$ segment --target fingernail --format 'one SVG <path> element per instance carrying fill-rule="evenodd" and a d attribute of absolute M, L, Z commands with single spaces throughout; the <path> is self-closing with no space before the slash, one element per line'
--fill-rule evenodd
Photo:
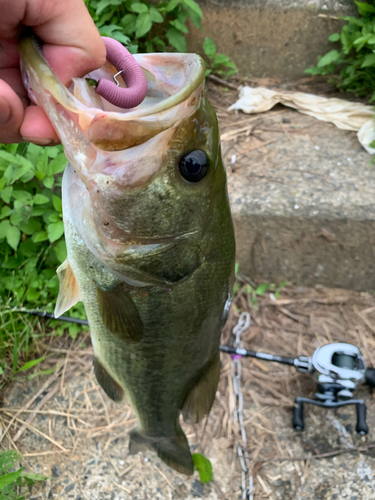
<path fill-rule="evenodd" d="M 53 143 L 53 140 L 51 139 L 45 139 L 33 137 L 27 137 L 23 136 L 24 141 L 34 143 L 34 144 L 44 146 Z"/>
<path fill-rule="evenodd" d="M 11 107 L 8 100 L 0 95 L 0 125 L 4 125 L 9 122 L 12 112 Z"/>

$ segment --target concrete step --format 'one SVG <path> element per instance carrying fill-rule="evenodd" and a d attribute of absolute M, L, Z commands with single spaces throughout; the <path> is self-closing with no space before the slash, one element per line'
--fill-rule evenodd
<path fill-rule="evenodd" d="M 229 167 L 232 154 L 238 155 L 234 173 L 228 169 L 229 193 L 237 240 L 237 256 L 241 272 L 261 281 L 279 283 L 286 280 L 298 285 L 310 286 L 321 285 L 358 290 L 375 290 L 375 166 L 370 165 L 371 157 L 359 144 L 355 133 L 339 130 L 334 126 L 280 106 L 267 113 L 254 115 L 227 113 L 225 108 L 236 100 L 236 92 L 225 92 L 211 85 L 210 95 L 219 117 L 224 161 Z"/>
<path fill-rule="evenodd" d="M 316 64 L 318 55 L 323 55 L 335 46 L 327 40 L 329 35 L 339 30 L 342 23 L 340 16 L 352 15 L 356 13 L 355 1 L 351 0 L 198 0 L 204 15 L 201 32 L 191 25 L 187 39 L 189 51 L 200 53 L 205 36 L 209 36 L 216 42 L 219 52 L 228 55 L 236 64 L 242 75 L 260 77 L 265 75 L 278 76 L 286 80 L 292 80 L 302 77 L 305 69 Z"/>

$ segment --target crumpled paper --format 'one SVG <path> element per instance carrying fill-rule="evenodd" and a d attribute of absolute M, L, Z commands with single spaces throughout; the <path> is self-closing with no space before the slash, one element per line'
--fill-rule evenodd
<path fill-rule="evenodd" d="M 306 93 L 280 90 L 273 90 L 262 87 L 255 88 L 244 86 L 239 93 L 239 99 L 227 109 L 230 110 L 241 110 L 246 113 L 258 113 L 268 111 L 274 106 L 279 103 L 295 109 L 300 112 L 314 117 L 322 121 L 334 123 L 339 128 L 345 130 L 357 131 L 357 136 L 360 143 L 369 154 L 375 154 L 375 149 L 369 146 L 371 142 L 375 140 L 375 129 L 374 110 L 373 106 L 371 106 L 336 98 L 328 98 Z"/>

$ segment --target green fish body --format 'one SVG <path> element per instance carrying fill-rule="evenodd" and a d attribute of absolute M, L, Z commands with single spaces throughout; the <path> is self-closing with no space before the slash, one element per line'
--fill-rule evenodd
<path fill-rule="evenodd" d="M 179 414 L 188 422 L 196 423 L 209 413 L 216 393 L 220 370 L 219 349 L 220 335 L 230 304 L 233 281 L 235 250 L 234 235 L 227 194 L 226 175 L 221 159 L 217 118 L 205 95 L 203 61 L 194 54 L 148 54 L 135 56 L 147 76 L 148 92 L 145 102 L 132 110 L 121 110 L 103 101 L 83 79 L 77 79 L 70 90 L 66 89 L 51 70 L 32 38 L 25 38 L 19 43 L 25 83 L 33 100 L 43 107 L 57 130 L 69 161 L 63 180 L 63 212 L 68 258 L 58 270 L 60 289 L 55 314 L 60 315 L 79 300 L 83 301 L 89 323 L 94 351 L 94 367 L 97 380 L 109 397 L 118 402 L 128 398 L 138 418 L 138 426 L 130 435 L 130 452 L 135 453 L 146 447 L 154 449 L 163 461 L 180 472 L 192 475 L 193 464 L 187 440 L 179 424 Z M 185 179 L 183 167 L 202 160 L 205 175 L 199 180 Z M 108 63 L 90 76 L 111 78 L 117 70 Z"/>

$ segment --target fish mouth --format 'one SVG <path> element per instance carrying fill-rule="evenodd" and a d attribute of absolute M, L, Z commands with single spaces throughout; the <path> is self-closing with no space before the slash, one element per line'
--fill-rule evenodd
<path fill-rule="evenodd" d="M 34 36 L 27 36 L 19 42 L 19 47 L 24 83 L 32 100 L 43 107 L 60 135 L 63 145 L 68 140 L 63 121 L 56 108 L 64 109 L 65 118 L 73 122 L 87 141 L 101 150 L 110 151 L 120 151 L 142 144 L 158 134 L 174 126 L 182 119 L 192 114 L 198 105 L 203 91 L 203 83 L 205 76 L 205 65 L 201 57 L 195 54 L 159 53 L 133 55 L 143 70 L 147 81 L 147 96 L 140 105 L 131 109 L 122 109 L 110 104 L 96 93 L 85 77 L 73 79 L 73 83 L 69 89 L 65 87 L 44 59 L 40 45 Z M 96 80 L 103 78 L 112 80 L 119 71 L 107 61 L 103 67 L 90 73 L 89 77 Z M 125 87 L 123 79 L 117 76 L 120 86 Z"/>

